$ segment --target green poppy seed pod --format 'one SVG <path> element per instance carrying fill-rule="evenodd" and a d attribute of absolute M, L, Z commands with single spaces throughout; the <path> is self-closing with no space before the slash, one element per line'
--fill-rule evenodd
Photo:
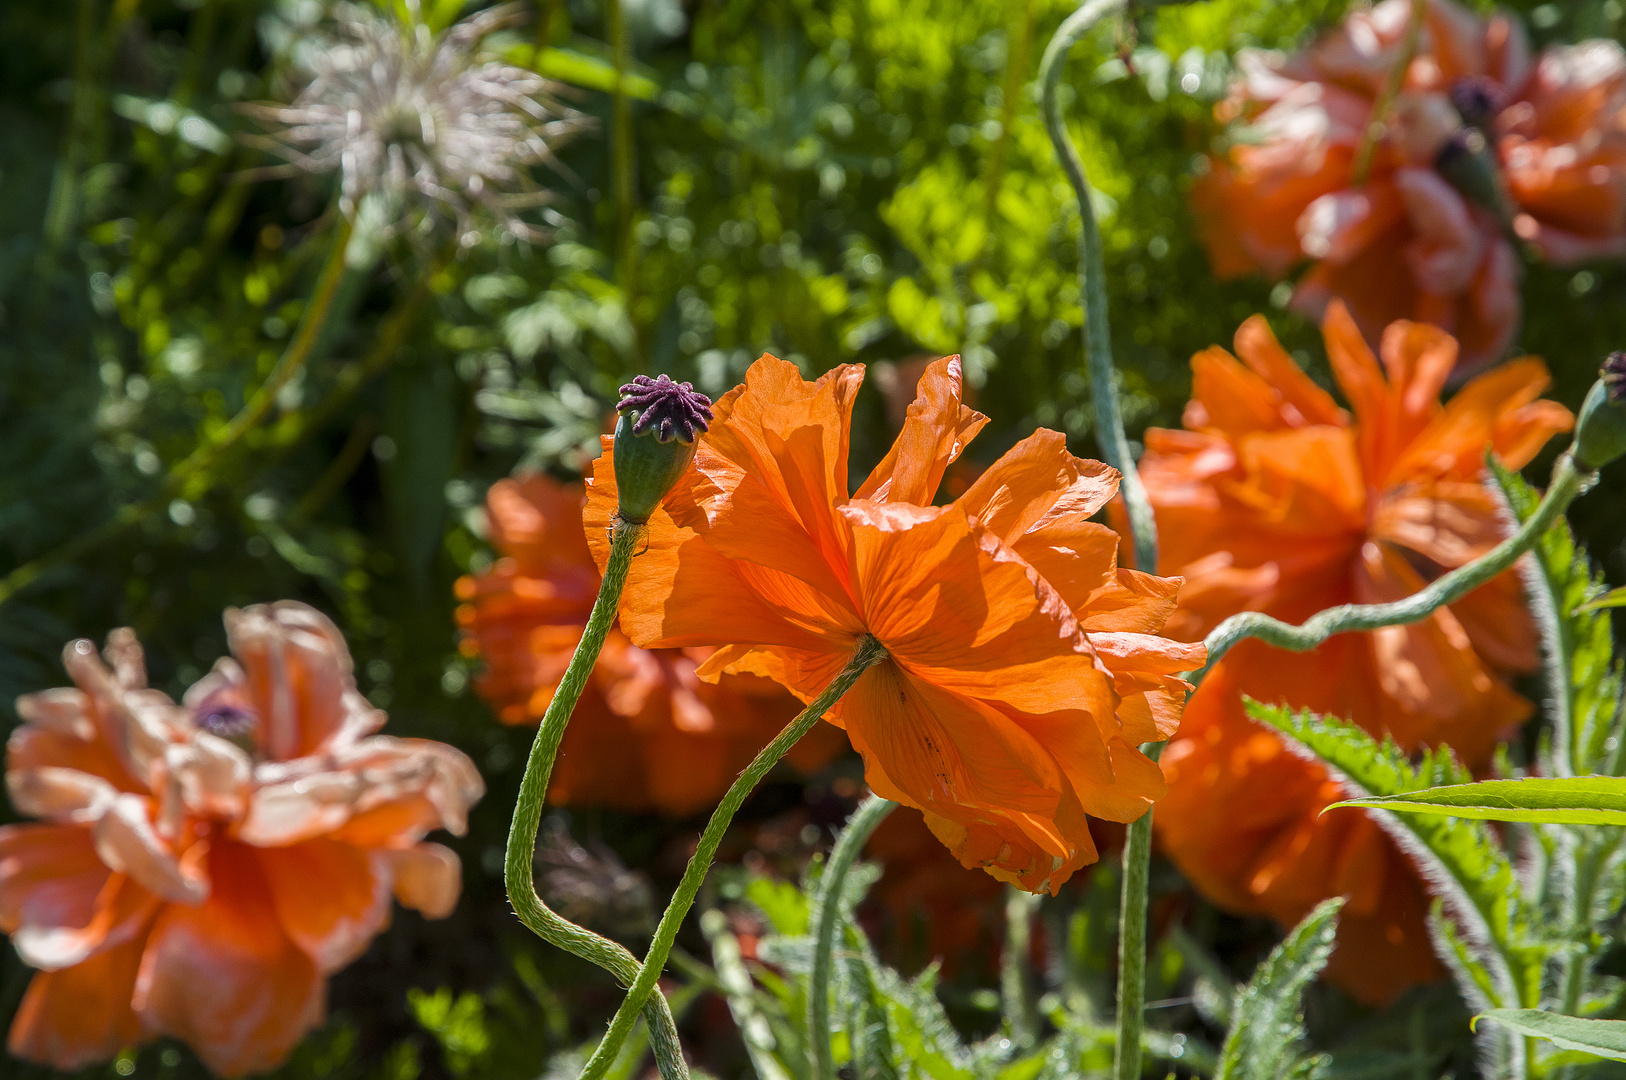
<path fill-rule="evenodd" d="M 1435 158 L 1435 170 L 1464 197 L 1490 211 L 1505 225 L 1512 220 L 1512 210 L 1494 151 L 1481 131 L 1475 128 L 1463 128 L 1446 141 Z"/>
<path fill-rule="evenodd" d="M 688 468 L 694 456 L 696 436 L 705 431 L 712 417 L 710 400 L 686 382 L 676 383 L 664 374 L 654 379 L 641 375 L 619 389 L 622 396 L 617 406 L 620 415 L 614 437 L 613 461 L 619 496 L 619 515 L 624 521 L 645 523 Z"/>
<path fill-rule="evenodd" d="M 1614 352 L 1606 359 L 1600 372 L 1600 380 L 1593 385 L 1581 408 L 1576 427 L 1574 456 L 1577 466 L 1587 470 L 1595 470 L 1626 454 L 1626 352 Z"/>

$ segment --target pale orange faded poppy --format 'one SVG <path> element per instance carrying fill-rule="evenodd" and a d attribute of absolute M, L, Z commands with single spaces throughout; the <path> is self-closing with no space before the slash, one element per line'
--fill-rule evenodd
<path fill-rule="evenodd" d="M 1506 525 L 1480 479 L 1487 448 L 1512 468 L 1521 466 L 1572 419 L 1566 408 L 1539 398 L 1549 376 L 1537 358 L 1517 359 L 1471 381 L 1442 406 L 1438 397 L 1456 361 L 1456 342 L 1435 327 L 1402 321 L 1383 333 L 1380 365 L 1342 305 L 1333 303 L 1323 328 L 1331 365 L 1350 412 L 1301 372 L 1257 315 L 1236 334 L 1236 357 L 1214 346 L 1193 358 L 1194 387 L 1182 431 L 1150 430 L 1140 471 L 1156 511 L 1163 567 L 1187 580 L 1170 632 L 1198 640 L 1227 615 L 1254 609 L 1296 623 L 1331 605 L 1394 601 L 1485 552 L 1504 535 Z M 1349 896 L 1330 972 L 1357 994 L 1376 1001 L 1437 974 L 1424 924 L 1426 892 L 1406 860 L 1369 817 L 1355 812 L 1317 816 L 1343 793 L 1321 768 L 1292 755 L 1274 734 L 1252 723 L 1243 712 L 1242 695 L 1345 717 L 1407 749 L 1447 744 L 1472 766 L 1486 765 L 1496 744 L 1531 716 L 1531 705 L 1509 687 L 1509 677 L 1536 668 L 1538 640 L 1511 571 L 1416 625 L 1338 636 L 1310 653 L 1287 654 L 1250 641 L 1229 652 L 1190 699 L 1180 731 L 1161 758 L 1171 788 L 1154 820 L 1163 848 L 1198 888 L 1225 907 L 1294 923 L 1328 895 Z"/>
<path fill-rule="evenodd" d="M 1392 320 L 1428 321 L 1457 335 L 1462 367 L 1475 369 L 1504 355 L 1520 319 L 1519 268 L 1510 230 L 1559 266 L 1626 253 L 1626 52 L 1612 40 L 1552 46 L 1534 58 L 1519 22 L 1505 13 L 1482 19 L 1448 0 L 1429 0 L 1426 27 L 1364 184 L 1353 178 L 1354 160 L 1381 84 L 1401 52 L 1411 0 L 1388 0 L 1356 12 L 1289 59 L 1249 50 L 1238 55 L 1242 75 L 1220 115 L 1240 120 L 1235 144 L 1194 187 L 1193 200 L 1215 268 L 1224 277 L 1259 271 L 1278 278 L 1309 262 L 1294 291 L 1294 306 L 1318 318 L 1331 298 L 1342 299 L 1371 343 Z"/>
<path fill-rule="evenodd" d="M 0 924 L 26 963 L 38 969 L 13 1020 L 8 1046 L 14 1056 L 73 1070 L 160 1034 L 180 1039 L 222 1076 L 273 1068 L 324 1017 L 326 977 L 357 958 L 390 918 L 391 897 L 434 918 L 450 913 L 461 889 L 456 853 L 422 838 L 433 829 L 464 830 L 467 810 L 484 791 L 479 775 L 465 755 L 441 743 L 376 735 L 386 718 L 356 691 L 346 644 L 330 620 L 303 604 L 284 602 L 225 613 L 233 659 L 224 659 L 177 704 L 147 685 L 142 648 L 128 629 L 110 634 L 105 665 L 89 640 L 70 643 L 63 659 L 75 685 L 20 697 L 22 724 L 9 739 L 6 780 L 13 807 L 43 823 L 0 827 Z"/>
<path fill-rule="evenodd" d="M 747 764 L 797 713 L 797 701 L 775 683 L 753 675 L 733 675 L 711 685 L 694 674 L 712 650 L 700 648 L 644 650 L 613 629 L 564 736 L 549 787 L 549 800 L 560 805 L 593 805 L 686 817 L 715 803 Z M 583 487 L 533 474 L 493 485 L 485 503 L 493 543 L 503 556 L 489 572 L 457 582 L 465 653 L 482 658 L 485 668 L 475 685 L 505 724 L 538 724 L 574 652 L 598 592 L 600 578 L 582 527 Z M 817 770 L 846 748 L 840 733 L 830 730 L 802 742 L 788 760 L 803 771 Z"/>
<path fill-rule="evenodd" d="M 620 618 L 631 639 L 647 647 L 721 646 L 698 672 L 705 679 L 729 672 L 767 675 L 810 701 L 844 668 L 865 634 L 877 638 L 889 656 L 865 672 L 830 715 L 863 756 L 873 791 L 923 811 L 932 830 L 962 861 L 1029 890 L 1054 889 L 1096 856 L 1085 815 L 1125 822 L 1140 816 L 1163 791 L 1162 774 L 1135 747 L 1174 730 L 1186 687 L 1174 674 L 1201 665 L 1202 649 L 1158 637 L 1180 583 L 1118 568 L 1116 535 L 1089 520 L 1117 491 L 1115 471 L 1070 455 L 1060 434 L 1041 430 L 1011 449 L 950 505 L 932 506 L 942 476 L 987 419 L 963 405 L 958 358 L 933 363 L 892 449 L 854 494 L 849 494 L 849 428 L 863 368 L 845 365 L 810 383 L 789 363 L 765 355 L 714 407 L 714 424 L 699 441 L 693 469 L 650 522 L 647 550 L 634 560 Z M 607 557 L 606 530 L 618 501 L 607 447 L 589 487 L 588 534 L 600 559 Z"/>

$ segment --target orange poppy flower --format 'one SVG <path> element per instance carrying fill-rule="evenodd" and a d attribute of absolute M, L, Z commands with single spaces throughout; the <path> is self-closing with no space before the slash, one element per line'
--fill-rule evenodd
<path fill-rule="evenodd" d="M 1156 511 L 1164 568 L 1186 576 L 1179 611 L 1169 622 L 1176 636 L 1199 639 L 1227 615 L 1254 609 L 1295 623 L 1336 604 L 1394 601 L 1483 553 L 1505 534 L 1496 503 L 1479 481 L 1488 447 L 1512 468 L 1527 463 L 1551 436 L 1572 424 L 1567 409 L 1538 397 L 1549 379 L 1537 358 L 1515 360 L 1471 381 L 1443 407 L 1437 398 L 1456 360 L 1456 342 L 1437 328 L 1402 321 L 1383 334 L 1381 368 L 1342 305 L 1332 304 L 1323 328 L 1331 365 L 1354 418 L 1298 369 L 1257 315 L 1236 334 L 1236 358 L 1216 346 L 1193 358 L 1194 388 L 1183 431 L 1150 430 L 1140 471 Z M 1293 923 L 1328 895 L 1348 895 L 1331 972 L 1360 997 L 1376 1001 L 1437 973 L 1424 927 L 1425 890 L 1405 858 L 1364 813 L 1317 814 L 1342 794 L 1322 768 L 1293 756 L 1274 734 L 1252 723 L 1243 712 L 1242 695 L 1350 718 L 1375 735 L 1389 735 L 1406 750 L 1449 744 L 1470 766 L 1486 765 L 1496 743 L 1528 718 L 1532 706 L 1509 688 L 1507 676 L 1536 668 L 1538 640 L 1511 571 L 1419 624 L 1335 637 L 1313 652 L 1291 655 L 1248 641 L 1228 653 L 1189 701 L 1182 727 L 1161 758 L 1171 789 L 1153 820 L 1165 850 L 1200 890 L 1225 907 Z"/>
<path fill-rule="evenodd" d="M 548 793 L 553 802 L 688 816 L 716 802 L 751 759 L 797 714 L 796 700 L 768 679 L 746 675 L 731 676 L 716 685 L 701 682 L 694 673 L 711 651 L 704 648 L 641 650 L 613 629 L 563 739 Z M 539 724 L 578 643 L 599 589 L 599 578 L 582 525 L 583 487 L 534 474 L 519 480 L 501 480 L 488 492 L 487 511 L 493 545 L 504 555 L 488 574 L 461 578 L 457 584 L 465 652 L 483 658 L 486 669 L 475 685 L 505 724 Z M 809 772 L 822 767 L 846 747 L 838 731 L 802 743 L 790 757 L 791 765 Z"/>
<path fill-rule="evenodd" d="M 1519 270 L 1508 228 L 1560 265 L 1626 253 L 1626 53 L 1611 40 L 1550 47 L 1533 61 L 1522 27 L 1506 13 L 1483 19 L 1447 0 L 1429 0 L 1426 27 L 1364 184 L 1353 181 L 1354 161 L 1382 82 L 1402 51 L 1411 0 L 1386 0 L 1358 12 L 1290 59 L 1248 50 L 1237 57 L 1243 75 L 1219 115 L 1243 120 L 1248 130 L 1193 188 L 1193 200 L 1216 271 L 1226 277 L 1257 271 L 1279 278 L 1306 259 L 1313 264 L 1294 289 L 1294 306 L 1318 318 L 1332 297 L 1344 300 L 1370 343 L 1397 318 L 1425 320 L 1457 335 L 1462 366 L 1473 369 L 1503 356 L 1520 321 Z"/>
<path fill-rule="evenodd" d="M 326 976 L 354 960 L 389 920 L 391 896 L 433 918 L 449 914 L 462 886 L 457 855 L 421 837 L 439 827 L 462 833 L 468 809 L 484 791 L 480 777 L 464 754 L 440 743 L 375 735 L 387 718 L 357 693 L 344 640 L 328 618 L 301 604 L 286 602 L 226 612 L 228 637 L 236 660 L 224 659 L 177 704 L 146 685 L 143 651 L 129 629 L 110 634 L 105 667 L 88 640 L 70 643 L 63 658 L 75 686 L 20 697 L 21 725 L 8 741 L 7 784 L 14 808 L 46 822 L 0 827 L 0 926 L 36 973 L 15 1016 L 7 1045 L 13 1055 L 71 1070 L 112 1056 L 124 1047 L 163 1034 L 185 1041 L 215 1073 L 230 1076 L 272 1068 L 324 1017 Z"/>
<path fill-rule="evenodd" d="M 1088 520 L 1117 490 L 1115 471 L 1068 455 L 1062 435 L 1042 430 L 1013 448 L 951 505 L 931 506 L 943 473 L 987 419 L 962 405 L 958 358 L 932 364 L 893 448 L 855 493 L 848 495 L 850 414 L 863 374 L 860 366 L 840 366 L 813 383 L 802 379 L 795 366 L 766 355 L 715 405 L 712 428 L 698 441 L 694 467 L 650 521 L 647 550 L 634 560 L 620 616 L 629 637 L 646 647 L 722 646 L 698 671 L 702 679 L 739 671 L 773 677 L 806 702 L 819 694 L 847 663 L 865 634 L 878 639 L 889 655 L 862 675 L 829 715 L 865 758 L 867 783 L 879 794 L 924 811 L 931 829 L 962 861 L 1033 891 L 1055 888 L 1096 856 L 1084 815 L 1127 821 L 1139 817 L 1164 790 L 1161 773 L 1135 746 L 1173 731 L 1186 689 L 1174 674 L 1200 665 L 1203 650 L 1155 636 L 1173 605 L 1179 582 L 1118 569 L 1116 535 Z M 608 446 L 589 487 L 587 527 L 597 558 L 607 558 L 606 528 L 618 504 Z"/>

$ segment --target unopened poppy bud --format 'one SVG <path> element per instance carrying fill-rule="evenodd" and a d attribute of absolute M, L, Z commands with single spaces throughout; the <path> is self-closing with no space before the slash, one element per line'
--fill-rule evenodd
<path fill-rule="evenodd" d="M 1496 117 L 1503 109 L 1506 97 L 1499 84 L 1493 79 L 1483 76 L 1464 76 L 1453 80 L 1448 89 L 1449 100 L 1465 125 L 1488 133 Z"/>
<path fill-rule="evenodd" d="M 1441 176 L 1468 200 L 1492 212 L 1504 224 L 1511 220 L 1510 204 L 1493 151 L 1482 132 L 1474 128 L 1463 128 L 1444 143 L 1435 158 L 1434 166 Z"/>
<path fill-rule="evenodd" d="M 1599 381 L 1594 384 L 1581 408 L 1576 427 L 1574 457 L 1577 465 L 1586 470 L 1595 470 L 1626 454 L 1626 352 L 1614 352 L 1607 358 L 1601 368 Z"/>
<path fill-rule="evenodd" d="M 620 518 L 635 523 L 645 522 L 687 469 L 694 455 L 696 435 L 705 431 L 712 417 L 710 398 L 694 390 L 690 382 L 676 383 L 664 374 L 655 379 L 641 375 L 619 389 L 622 396 L 616 407 L 620 415 L 615 432 L 613 462 L 619 494 Z"/>

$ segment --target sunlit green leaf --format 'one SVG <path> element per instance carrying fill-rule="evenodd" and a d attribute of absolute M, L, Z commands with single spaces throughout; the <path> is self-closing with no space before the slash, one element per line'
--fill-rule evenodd
<path fill-rule="evenodd" d="M 1432 814 L 1484 820 L 1573 824 L 1626 825 L 1626 778 L 1595 776 L 1580 777 L 1497 780 L 1427 789 L 1394 796 L 1377 796 L 1347 800 L 1328 806 L 1328 812 L 1340 807 L 1364 807 L 1411 813 Z"/>
<path fill-rule="evenodd" d="M 1626 1021 L 1581 1018 L 1535 1009 L 1505 1010 L 1498 1009 L 1485 1012 L 1476 1017 L 1474 1022 L 1488 1021 L 1508 1028 L 1522 1035 L 1543 1039 L 1565 1049 L 1579 1051 L 1618 1061 L 1626 1061 Z"/>

